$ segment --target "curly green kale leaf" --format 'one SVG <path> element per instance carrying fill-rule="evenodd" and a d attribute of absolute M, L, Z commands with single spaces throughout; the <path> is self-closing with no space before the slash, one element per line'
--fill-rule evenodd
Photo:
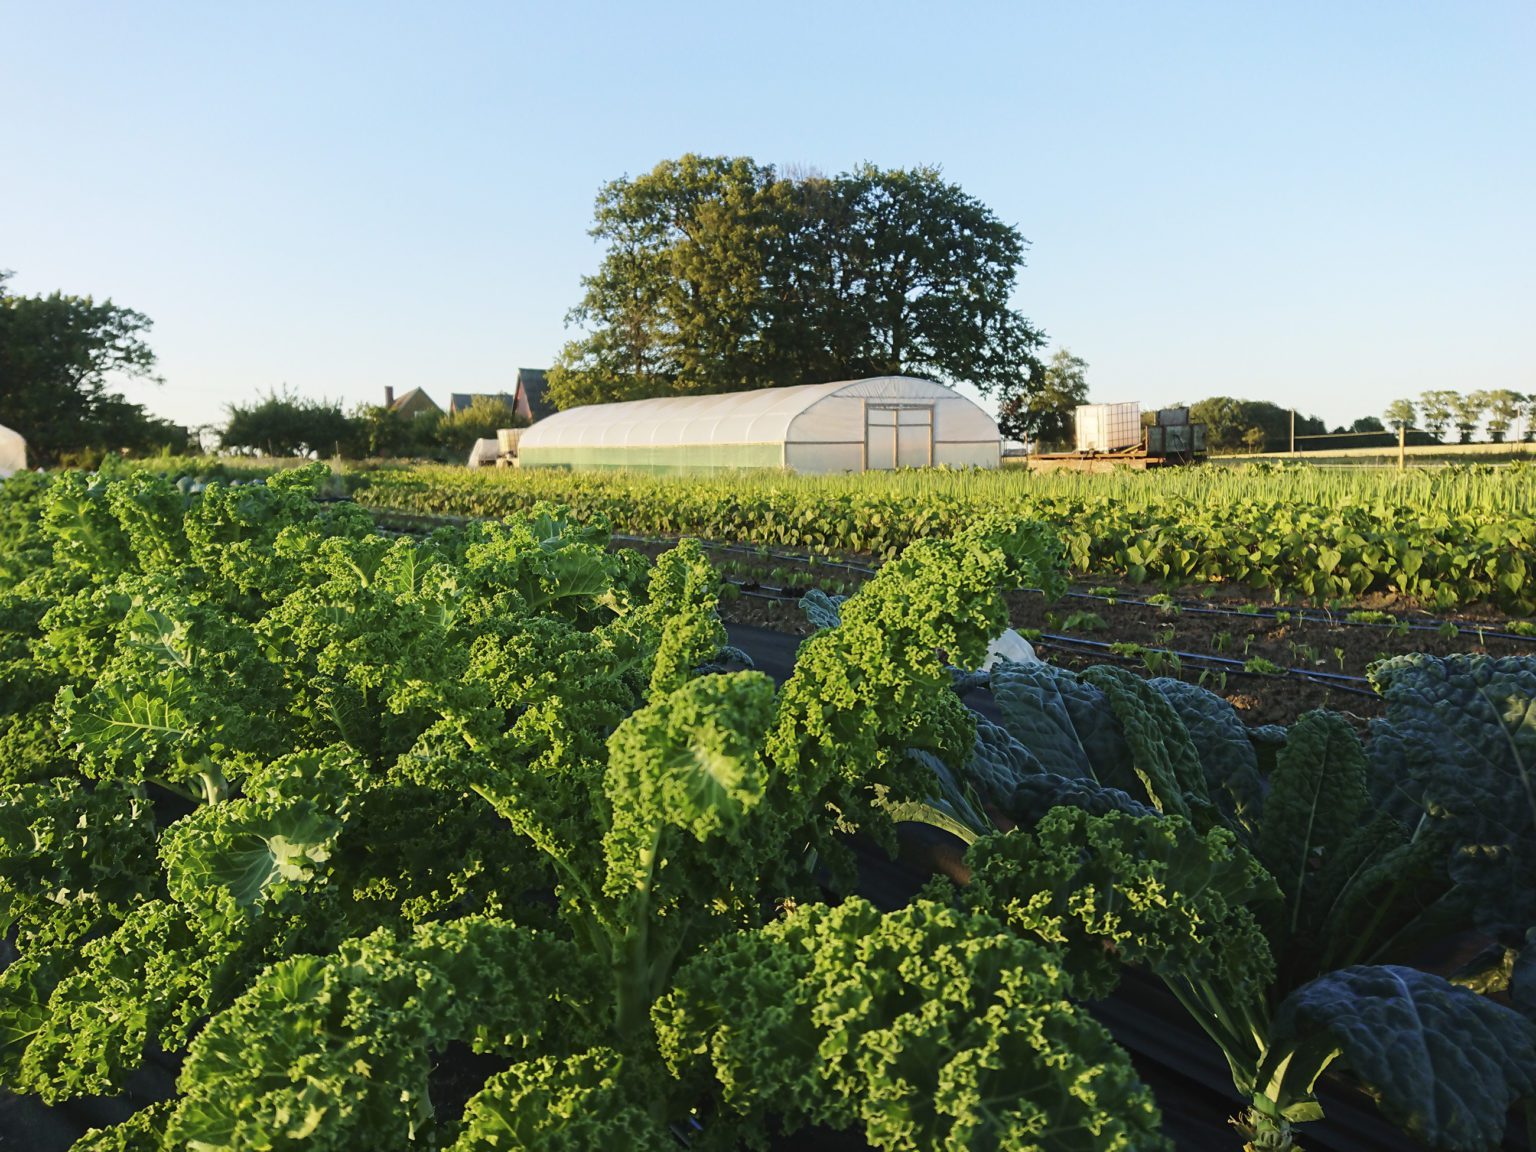
<path fill-rule="evenodd" d="M 21 947 L 67 944 L 101 924 L 119 921 L 133 905 L 157 888 L 153 812 L 140 787 L 120 782 L 102 782 L 91 788 L 62 777 L 40 783 L 0 786 L 0 935 L 14 932 Z"/>
<path fill-rule="evenodd" d="M 364 510 L 351 504 L 319 503 L 314 498 L 330 475 L 327 466 L 317 462 L 274 474 L 264 484 L 235 486 L 219 481 L 211 482 L 184 515 L 183 528 L 193 566 L 206 575 L 206 588 L 247 618 L 254 618 L 264 605 L 275 603 L 315 580 L 311 558 L 323 540 L 333 537 L 362 537 L 374 533 L 374 523 Z"/>
<path fill-rule="evenodd" d="M 774 686 L 763 673 L 745 672 L 696 679 L 630 717 L 612 736 L 605 788 L 612 823 L 603 838 L 604 871 L 600 896 L 579 913 L 596 921 L 595 935 L 616 974 L 616 1030 L 625 1039 L 640 1029 L 649 1006 L 669 981 L 676 959 L 723 929 L 760 918 L 762 878 L 783 868 L 789 822 L 776 806 L 767 806 L 770 774 L 760 758 L 761 741 L 773 718 Z"/>
<path fill-rule="evenodd" d="M 934 790 L 934 780 L 910 750 L 930 753 L 958 773 L 975 744 L 975 724 L 952 690 L 947 663 L 973 668 L 982 662 L 989 642 L 1008 622 L 1002 592 L 1028 579 L 1035 584 L 1061 582 L 1059 544 L 1037 525 L 982 521 L 952 540 L 915 542 L 841 606 L 841 624 L 813 635 L 800 646 L 794 673 L 781 691 L 777 720 L 766 747 L 769 759 L 797 793 L 831 806 L 846 825 L 859 825 L 878 837 L 890 828 L 876 804 L 922 800 Z M 847 873 L 847 856 L 827 836 L 808 829 L 808 838 L 835 873 Z"/>
<path fill-rule="evenodd" d="M 698 541 L 688 538 L 656 559 L 645 578 L 643 596 L 632 590 L 612 599 L 618 617 L 599 631 L 611 650 L 611 676 L 639 680 L 647 700 L 657 700 L 696 674 L 701 667 L 715 661 L 726 645 L 728 636 L 718 614 L 719 578 Z"/>
<path fill-rule="evenodd" d="M 15 1085 L 50 1102 L 86 1095 L 110 1094 L 123 1088 L 127 1076 L 141 1065 L 146 1046 L 153 1043 L 168 1049 L 182 1048 L 211 1008 L 226 994 L 233 971 L 238 970 L 247 949 L 244 924 L 207 924 L 175 904 L 155 899 L 136 906 L 114 932 L 86 943 L 47 999 L 46 1017 L 22 1051 Z"/>
<path fill-rule="evenodd" d="M 664 1096 L 664 1073 L 647 1065 L 640 1057 L 600 1046 L 567 1058 L 545 1057 L 520 1063 L 492 1077 L 465 1108 L 462 1131 L 448 1152 L 506 1152 L 523 1149 L 545 1152 L 590 1152 L 594 1149 L 665 1149 L 678 1143 L 654 1113 Z"/>
<path fill-rule="evenodd" d="M 590 1046 L 593 1035 L 561 988 L 587 986 L 594 975 L 587 960 L 571 946 L 508 922 L 473 918 L 418 928 L 404 942 L 385 931 L 345 943 L 331 956 L 298 956 L 272 966 L 227 1009 L 215 1016 L 192 1044 L 178 1083 L 182 1096 L 169 1125 L 169 1144 L 221 1152 L 258 1147 L 272 1152 L 405 1146 L 432 1133 L 435 1119 L 429 1088 L 432 1052 L 454 1041 L 474 1041 L 478 1047 L 511 1055 Z"/>
<path fill-rule="evenodd" d="M 66 686 L 57 697 L 56 708 L 63 739 L 77 748 L 82 769 L 91 776 L 152 780 L 199 799 L 218 799 L 247 761 L 276 755 L 284 745 L 284 728 L 276 719 L 285 702 L 278 677 L 247 625 L 208 606 L 169 596 L 134 595 L 124 613 L 116 649 L 88 692 Z"/>
<path fill-rule="evenodd" d="M 388 763 L 409 749 L 425 730 L 455 709 L 475 705 L 463 683 L 471 635 L 456 628 L 463 593 L 453 572 L 440 563 L 422 563 L 421 551 L 431 546 L 408 540 L 387 541 L 380 537 L 338 538 L 323 541 L 312 563 L 328 575 L 322 583 L 297 589 L 263 617 L 258 627 L 280 664 L 303 740 L 317 746 L 342 740 L 377 763 Z"/>
<path fill-rule="evenodd" d="M 92 1128 L 70 1146 L 69 1152 L 165 1152 L 166 1129 L 174 1103 L 170 1101 L 161 1101 L 140 1109 L 125 1121 L 107 1128 Z"/>
<path fill-rule="evenodd" d="M 860 1130 L 874 1147 L 893 1149 L 1166 1149 L 1150 1093 L 1137 1082 L 1128 1059 L 1098 1024 L 1069 1002 L 1073 984 L 1053 951 L 1005 932 L 990 918 L 924 902 L 884 915 L 855 898 L 838 907 L 806 906 L 759 931 L 728 937 L 689 963 L 653 1014 L 663 1056 L 676 1075 L 702 1090 L 716 1085 L 726 1109 L 764 1130 L 773 1116 L 787 1133 L 813 1124 Z"/>
<path fill-rule="evenodd" d="M 958 894 L 965 905 L 998 917 L 1015 930 L 1065 948 L 1071 968 L 1089 994 L 1106 995 L 1118 980 L 1119 964 L 1143 965 L 1171 984 L 1211 989 L 1224 1002 L 1258 1017 L 1275 965 L 1253 909 L 1279 897 L 1271 879 L 1228 829 L 1214 828 L 1201 835 L 1182 819 L 1108 811 L 1100 815 L 1065 806 L 1052 811 L 1033 828 L 981 839 L 966 854 L 973 881 Z"/>

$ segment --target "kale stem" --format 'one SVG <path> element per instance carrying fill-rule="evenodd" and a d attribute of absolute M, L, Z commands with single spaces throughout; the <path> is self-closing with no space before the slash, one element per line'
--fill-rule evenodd
<path fill-rule="evenodd" d="M 197 804 L 202 801 L 204 797 L 199 791 L 186 786 L 175 783 L 165 777 L 145 775 L 145 782 L 161 788 L 170 793 Z"/>
<path fill-rule="evenodd" d="M 1234 1085 L 1240 1088 L 1252 1079 L 1252 1072 L 1245 1072 L 1240 1062 L 1244 1047 L 1239 1036 L 1231 1029 L 1222 1014 L 1203 1002 L 1202 994 L 1186 979 L 1181 977 L 1163 976 L 1163 982 L 1185 1010 L 1217 1045 L 1228 1063 Z"/>
<path fill-rule="evenodd" d="M 641 853 L 639 864 L 643 878 L 631 900 L 627 901 L 614 955 L 615 983 L 615 1030 L 621 1042 L 629 1041 L 642 1029 L 649 1011 L 653 981 L 649 951 L 650 903 L 661 839 L 665 827 L 659 823 L 655 827 L 652 843 Z"/>

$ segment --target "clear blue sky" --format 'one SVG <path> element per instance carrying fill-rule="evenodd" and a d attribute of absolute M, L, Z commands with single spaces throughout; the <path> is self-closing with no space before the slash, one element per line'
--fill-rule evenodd
<path fill-rule="evenodd" d="M 516 367 L 545 367 L 568 336 L 563 317 L 601 256 L 586 232 L 599 185 L 693 150 L 842 171 L 863 160 L 890 167 L 933 162 L 1032 242 L 1014 301 L 1052 340 L 1088 360 L 1092 399 L 1157 404 L 1223 393 L 1296 405 L 1338 424 L 1429 388 L 1536 388 L 1536 6 L 1528 0 L 1479 3 L 776 3 L 179 3 L 0 0 L 4 112 L 0 119 L 0 267 L 15 270 L 11 291 L 92 294 L 148 313 L 165 385 L 127 389 L 158 414 L 196 425 L 275 386 L 352 403 L 421 385 L 432 394 L 509 389 Z"/>

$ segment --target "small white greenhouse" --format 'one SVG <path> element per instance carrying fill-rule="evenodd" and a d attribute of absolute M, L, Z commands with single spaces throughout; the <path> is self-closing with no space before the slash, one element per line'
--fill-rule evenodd
<path fill-rule="evenodd" d="M 19 434 L 0 424 L 0 479 L 27 468 L 27 447 L 25 439 Z"/>
<path fill-rule="evenodd" d="M 910 377 L 892 376 L 711 395 L 659 398 L 568 409 L 538 421 L 523 432 L 517 447 L 519 467 L 628 468 L 662 472 L 760 468 L 819 473 L 934 466 L 999 467 L 1001 443 L 996 422 L 976 404 L 939 383 Z"/>

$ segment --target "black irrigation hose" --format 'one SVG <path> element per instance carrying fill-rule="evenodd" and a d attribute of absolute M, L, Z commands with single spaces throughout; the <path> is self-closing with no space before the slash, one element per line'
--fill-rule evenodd
<path fill-rule="evenodd" d="M 1400 619 L 1389 622 L 1372 620 L 1352 620 L 1325 612 L 1320 613 L 1299 608 L 1281 608 L 1266 610 L 1244 611 L 1185 600 L 1164 604 L 1117 594 L 1068 591 L 1064 597 L 1161 609 L 1173 614 L 1184 613 L 1228 616 L 1279 622 L 1279 613 L 1285 613 L 1290 620 L 1323 624 L 1334 627 L 1361 627 L 1442 633 L 1445 624 Z M 1536 636 L 1496 629 L 1465 625 L 1455 625 L 1457 635 L 1488 637 L 1536 643 Z"/>
<path fill-rule="evenodd" d="M 1230 658 L 1141 646 L 1136 651 L 1176 657 L 1181 664 L 1190 663 L 1198 668 L 1236 674 L 1277 679 L 1289 677 L 1313 682 L 1343 692 L 1374 698 L 1378 695 L 1373 689 L 1356 685 L 1370 685 L 1366 678 L 1339 673 L 1331 673 L 1296 667 L 1286 667 L 1274 672 L 1263 672 L 1250 669 L 1243 662 Z M 1040 633 L 1040 640 L 1066 647 L 1082 647 L 1105 652 L 1127 659 L 1135 658 L 1132 653 L 1116 652 L 1114 643 L 1056 634 Z"/>

